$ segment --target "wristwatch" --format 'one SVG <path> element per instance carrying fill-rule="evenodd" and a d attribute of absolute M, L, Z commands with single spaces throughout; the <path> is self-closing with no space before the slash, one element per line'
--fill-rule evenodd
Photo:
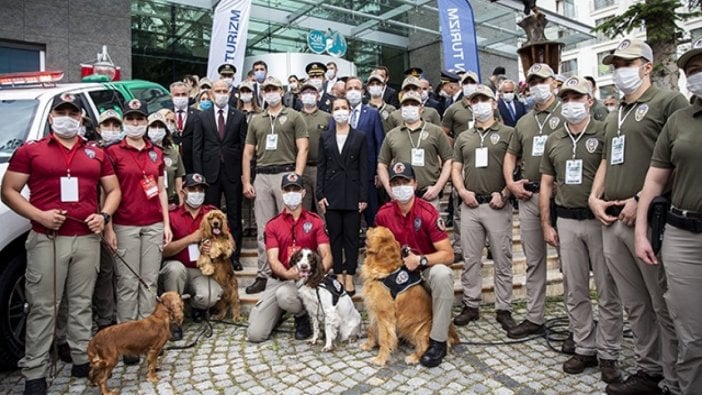
<path fill-rule="evenodd" d="M 106 225 L 110 222 L 111 218 L 111 217 L 108 213 L 104 212 L 99 213 L 103 216 L 104 220 L 104 224 Z"/>
<path fill-rule="evenodd" d="M 429 266 L 429 262 L 426 256 L 421 256 L 419 261 L 420 267 L 425 268 Z"/>

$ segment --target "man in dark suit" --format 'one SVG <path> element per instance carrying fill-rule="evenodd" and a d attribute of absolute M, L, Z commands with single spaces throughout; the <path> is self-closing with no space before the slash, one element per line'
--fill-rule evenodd
<path fill-rule="evenodd" d="M 170 91 L 173 103 L 173 108 L 176 118 L 176 133 L 173 133 L 174 139 L 181 144 L 181 154 L 186 174 L 194 173 L 193 160 L 193 142 L 194 130 L 198 128 L 200 123 L 199 115 L 200 111 L 188 105 L 189 98 L 188 93 L 188 89 L 185 83 L 178 81 L 170 84 Z M 179 139 L 174 138 L 179 135 Z"/>
<path fill-rule="evenodd" d="M 444 113 L 454 102 L 459 101 L 462 97 L 462 91 L 459 85 L 460 77 L 454 73 L 443 70 L 441 73 L 439 89 L 439 93 L 443 100 L 441 104 L 442 111 L 439 112 L 443 118 Z"/>
<path fill-rule="evenodd" d="M 430 94 L 432 90 L 431 89 L 431 85 L 429 81 L 422 77 L 420 80 L 421 87 L 420 88 L 420 92 L 423 102 L 422 104 L 426 107 L 434 108 L 438 112 L 440 116 L 443 116 L 443 112 L 444 110 L 442 104 L 438 101 L 432 98 Z"/>
<path fill-rule="evenodd" d="M 230 92 L 226 81 L 218 80 L 213 85 L 214 100 L 215 104 L 213 108 L 201 113 L 201 126 L 195 131 L 194 142 L 194 166 L 195 172 L 204 175 L 209 185 L 206 192 L 205 203 L 220 207 L 222 193 L 225 197 L 227 218 L 236 244 L 236 248 L 231 258 L 234 270 L 243 270 L 239 260 L 241 250 L 242 236 L 241 210 L 243 189 L 241 180 L 242 172 L 242 156 L 247 130 L 246 118 L 244 114 L 228 105 Z"/>
<path fill-rule="evenodd" d="M 498 110 L 502 119 L 504 124 L 511 127 L 515 126 L 517 122 L 526 112 L 524 105 L 521 101 L 517 100 L 515 95 L 516 89 L 516 85 L 514 81 L 509 80 L 505 80 L 500 83 L 499 88 L 500 93 L 498 103 Z"/>

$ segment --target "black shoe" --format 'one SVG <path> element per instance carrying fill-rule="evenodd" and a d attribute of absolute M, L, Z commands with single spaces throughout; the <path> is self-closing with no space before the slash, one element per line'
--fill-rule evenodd
<path fill-rule="evenodd" d="M 243 268 L 239 260 L 237 259 L 232 258 L 231 260 L 234 272 L 235 271 L 242 271 L 243 269 Z"/>
<path fill-rule="evenodd" d="M 40 378 L 38 379 L 34 379 L 26 381 L 25 384 L 24 395 L 43 395 L 47 394 L 47 383 L 45 378 Z"/>
<path fill-rule="evenodd" d="M 299 317 L 295 317 L 295 333 L 294 338 L 297 340 L 304 340 L 310 338 L 312 335 L 312 331 L 310 323 L 309 317 L 306 313 L 305 315 Z"/>
<path fill-rule="evenodd" d="M 594 354 L 590 356 L 580 355 L 576 353 L 563 364 L 563 372 L 571 374 L 577 374 L 581 373 L 588 367 L 592 367 L 597 366 L 597 358 Z"/>
<path fill-rule="evenodd" d="M 173 326 L 171 330 L 171 336 L 170 340 L 173 341 L 179 341 L 183 339 L 183 332 L 181 327 L 179 326 Z"/>
<path fill-rule="evenodd" d="M 608 384 L 606 388 L 606 394 L 611 395 L 657 395 L 662 393 L 661 389 L 657 386 L 664 377 L 657 375 L 650 375 L 642 370 L 638 370 L 635 374 L 628 377 L 624 382 Z"/>
<path fill-rule="evenodd" d="M 71 375 L 72 377 L 81 378 L 87 378 L 89 374 L 91 368 L 89 363 L 85 363 L 83 364 L 77 365 L 73 365 L 71 369 Z"/>
<path fill-rule="evenodd" d="M 71 349 L 67 343 L 60 343 L 62 344 L 58 344 L 57 348 L 58 356 L 60 360 L 66 363 L 72 363 Z"/>
<path fill-rule="evenodd" d="M 501 326 L 505 331 L 509 331 L 517 326 L 516 322 L 514 320 L 511 315 L 511 311 L 501 310 L 496 310 L 496 318 L 497 322 L 501 324 Z"/>
<path fill-rule="evenodd" d="M 453 321 L 455 325 L 460 326 L 464 326 L 473 321 L 477 321 L 479 318 L 479 312 L 478 308 L 474 308 L 466 306 L 464 306 L 463 309 L 459 315 L 455 317 Z"/>
<path fill-rule="evenodd" d="M 572 332 L 568 332 L 569 334 L 567 338 L 564 342 L 562 346 L 561 351 L 566 354 L 573 355 L 575 354 L 575 348 L 576 348 Z"/>
<path fill-rule="evenodd" d="M 513 328 L 509 330 L 507 334 L 509 338 L 516 339 L 520 339 L 525 338 L 531 335 L 542 334 L 544 330 L 544 326 L 536 324 L 528 320 L 523 320 L 520 324 Z"/>
<path fill-rule="evenodd" d="M 261 277 L 257 277 L 254 283 L 245 289 L 246 293 L 249 294 L 254 294 L 259 293 L 265 290 L 267 282 L 267 278 Z"/>
<path fill-rule="evenodd" d="M 622 376 L 621 372 L 617 366 L 617 361 L 613 359 L 604 359 L 600 358 L 599 361 L 601 376 L 602 381 L 609 384 L 614 383 L 618 383 L 622 382 Z"/>
<path fill-rule="evenodd" d="M 429 368 L 436 367 L 440 365 L 443 359 L 447 354 L 447 342 L 442 342 L 436 341 L 430 338 L 430 343 L 428 348 L 420 360 L 420 364 L 424 366 Z"/>
<path fill-rule="evenodd" d="M 123 355 L 123 360 L 124 364 L 128 366 L 137 365 L 140 363 L 140 358 L 137 356 L 129 356 L 125 355 L 124 357 Z"/>
<path fill-rule="evenodd" d="M 206 311 L 202 309 L 193 308 L 192 311 L 192 316 L 193 322 L 198 323 L 204 322 Z"/>
<path fill-rule="evenodd" d="M 449 215 L 445 221 L 445 226 L 448 228 L 453 227 L 454 223 L 453 222 L 453 218 L 450 216 Z"/>

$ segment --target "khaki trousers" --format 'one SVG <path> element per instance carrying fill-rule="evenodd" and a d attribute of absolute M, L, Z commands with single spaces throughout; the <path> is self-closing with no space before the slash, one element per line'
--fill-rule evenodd
<path fill-rule="evenodd" d="M 49 354 L 55 323 L 54 306 L 58 307 L 65 293 L 68 311 L 67 330 L 67 337 L 74 365 L 88 363 L 87 348 L 91 334 L 92 320 L 91 302 L 98 271 L 100 249 L 98 235 L 76 236 L 57 236 L 52 241 L 47 235 L 30 231 L 25 244 L 27 259 L 25 290 L 29 311 L 26 322 L 25 355 L 19 362 L 24 378 L 28 380 L 46 377 L 49 365 Z M 54 275 L 56 280 L 54 289 Z"/>
<path fill-rule="evenodd" d="M 663 265 L 648 265 L 636 258 L 635 247 L 634 229 L 616 220 L 612 225 L 603 228 L 603 249 L 607 265 L 617 286 L 618 291 L 629 319 L 634 336 L 634 346 L 637 368 L 645 371 L 649 374 L 664 375 L 664 383 L 674 392 L 678 387 L 675 366 L 677 358 L 677 343 L 673 323 L 663 296 L 667 288 Z"/>
<path fill-rule="evenodd" d="M 163 234 L 163 223 L 159 222 L 148 226 L 133 226 L 113 225 L 117 238 L 117 254 L 135 271 L 154 293 L 149 292 L 119 258 L 115 258 L 116 289 L 117 297 L 117 318 L 118 322 L 141 319 L 145 318 L 152 313 L 155 307 L 158 275 L 162 256 Z"/>
<path fill-rule="evenodd" d="M 286 311 L 296 316 L 303 316 L 306 312 L 301 299 L 299 298 L 295 282 L 291 280 L 283 281 L 271 277 L 268 281 L 266 288 L 260 299 L 256 304 L 249 315 L 249 322 L 247 330 L 247 337 L 249 342 L 261 342 L 267 340 L 272 332 L 275 326 Z"/>
<path fill-rule="evenodd" d="M 568 284 L 565 302 L 571 327 L 576 345 L 576 354 L 589 356 L 596 355 L 601 359 L 617 360 L 623 338 L 623 319 L 622 308 L 615 283 L 606 265 L 603 252 L 602 229 L 600 222 L 595 219 L 581 220 L 558 218 L 557 223 L 561 250 L 562 270 Z M 598 295 L 599 324 L 595 325 L 590 297 L 590 265 L 591 263 Z"/>
<path fill-rule="evenodd" d="M 454 297 L 454 282 L 452 269 L 447 266 L 442 264 L 438 264 L 422 271 L 423 286 L 430 292 L 432 300 L 432 328 L 430 334 L 430 338 L 436 341 L 443 342 L 447 341 L 448 337 L 448 332 L 451 321 L 452 308 Z"/>
<path fill-rule="evenodd" d="M 475 208 L 471 208 L 463 204 L 461 208 L 462 246 L 464 258 L 464 268 L 461 279 L 463 291 L 463 305 L 473 308 L 478 308 L 481 300 L 482 284 L 481 268 L 483 250 L 487 236 L 494 261 L 494 282 L 496 299 L 495 308 L 499 310 L 511 311 L 511 306 L 513 291 L 512 256 L 512 234 L 511 207 L 508 203 L 501 209 L 497 210 L 493 209 L 487 204 L 482 204 Z"/>
<path fill-rule="evenodd" d="M 666 225 L 661 253 L 664 263 L 668 289 L 664 296 L 674 324 L 678 342 L 677 371 L 681 393 L 686 394 L 692 394 L 702 390 L 702 316 L 699 304 L 702 300 L 702 233 L 696 234 L 670 225 Z"/>
<path fill-rule="evenodd" d="M 275 174 L 257 174 L 254 183 L 254 188 L 256 192 L 256 196 L 254 202 L 254 208 L 257 230 L 258 268 L 257 277 L 269 278 L 271 274 L 271 270 L 267 261 L 264 234 L 265 226 L 267 222 L 282 211 L 283 207 L 282 193 L 281 184 L 283 175 L 288 173 L 279 173 Z"/>
<path fill-rule="evenodd" d="M 222 291 L 221 287 L 217 282 L 212 280 L 211 277 L 203 275 L 199 269 L 187 267 L 177 260 L 168 260 L 163 262 L 159 275 L 159 281 L 164 292 L 174 291 L 182 295 L 186 293 L 191 296 L 190 301 L 191 307 L 203 310 L 208 309 L 216 304 L 221 297 Z"/>
<path fill-rule="evenodd" d="M 462 244 L 461 231 L 461 207 L 464 206 L 463 202 L 461 198 L 456 191 L 456 189 L 452 186 L 451 192 L 453 196 L 453 203 L 454 207 L 453 214 L 453 229 L 454 233 L 453 248 L 455 254 L 462 254 L 462 249 L 461 242 Z"/>
<path fill-rule="evenodd" d="M 526 319 L 533 323 L 540 325 L 544 323 L 544 311 L 546 291 L 547 257 L 547 251 L 540 219 L 539 202 L 539 193 L 534 193 L 530 199 L 526 201 L 519 200 L 519 212 L 521 241 L 523 249 L 527 262 L 526 278 L 527 312 Z"/>

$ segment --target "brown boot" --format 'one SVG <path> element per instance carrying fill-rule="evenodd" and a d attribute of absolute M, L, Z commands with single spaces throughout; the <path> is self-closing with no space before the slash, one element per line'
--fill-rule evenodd
<path fill-rule="evenodd" d="M 509 331 L 517 326 L 516 322 L 514 320 L 511 315 L 511 311 L 501 310 L 496 310 L 496 318 L 497 322 L 501 324 L 501 326 L 505 331 Z"/>
<path fill-rule="evenodd" d="M 577 374 L 581 373 L 588 367 L 592 367 L 597 366 L 597 358 L 595 355 L 589 356 L 580 355 L 576 353 L 575 355 L 574 355 L 563 364 L 563 371 L 570 374 Z"/>
<path fill-rule="evenodd" d="M 479 312 L 478 308 L 474 308 L 466 306 L 464 306 L 462 311 L 459 315 L 455 317 L 453 321 L 455 325 L 460 326 L 464 326 L 473 321 L 477 321 L 479 318 Z"/>
<path fill-rule="evenodd" d="M 617 361 L 613 359 L 604 359 L 600 358 L 599 361 L 602 382 L 603 381 L 608 384 L 613 383 L 620 383 L 622 380 L 622 376 L 621 372 L 617 366 Z"/>

